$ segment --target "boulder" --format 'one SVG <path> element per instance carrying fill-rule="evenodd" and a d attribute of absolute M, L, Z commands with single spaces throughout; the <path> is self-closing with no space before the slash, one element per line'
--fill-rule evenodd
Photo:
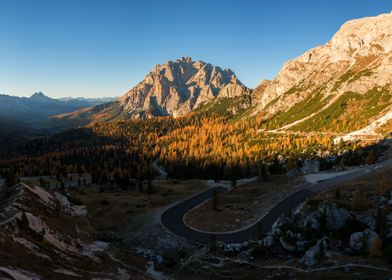
<path fill-rule="evenodd" d="M 317 160 L 305 160 L 301 169 L 301 172 L 304 174 L 316 173 L 319 172 L 320 168 L 320 162 Z"/>
<path fill-rule="evenodd" d="M 301 262 L 307 266 L 312 266 L 318 263 L 320 255 L 319 256 L 321 247 L 322 246 L 324 250 L 329 248 L 328 240 L 327 238 L 323 238 L 323 239 L 318 240 L 316 244 L 308 249 L 305 253 L 301 260 Z"/>
<path fill-rule="evenodd" d="M 349 240 L 350 248 L 355 252 L 360 252 L 364 250 L 364 247 L 365 237 L 363 232 L 354 232 L 350 237 L 350 242 Z"/>
<path fill-rule="evenodd" d="M 320 228 L 320 224 L 319 220 L 320 216 L 320 214 L 317 210 L 317 212 L 312 212 L 308 215 L 304 217 L 304 219 L 300 222 L 300 226 L 304 228 L 311 228 L 317 230 L 321 229 Z"/>
<path fill-rule="evenodd" d="M 307 266 L 312 266 L 318 263 L 317 256 L 317 255 L 319 251 L 319 247 L 316 245 L 314 245 L 306 251 L 301 261 L 301 262 Z"/>
<path fill-rule="evenodd" d="M 346 209 L 342 207 L 340 207 L 336 204 L 335 203 L 332 203 L 328 204 L 324 204 L 320 205 L 319 210 L 320 214 L 325 212 L 327 220 L 327 224 L 328 228 L 336 230 L 342 228 L 346 225 L 347 221 L 351 216 L 350 212 Z"/>
<path fill-rule="evenodd" d="M 274 241 L 274 239 L 272 235 L 270 235 L 266 236 L 262 241 L 262 244 L 267 247 L 271 247 L 273 245 Z"/>
<path fill-rule="evenodd" d="M 357 253 L 362 253 L 369 250 L 374 239 L 377 235 L 377 233 L 369 229 L 364 230 L 366 231 L 361 232 L 357 232 L 353 233 L 350 237 L 350 241 L 349 242 L 352 252 Z"/>
<path fill-rule="evenodd" d="M 293 252 L 296 251 L 295 243 L 293 246 L 293 244 L 289 244 L 283 237 L 280 237 L 279 240 L 282 246 L 285 250 Z"/>
<path fill-rule="evenodd" d="M 289 229 L 286 233 L 281 236 L 280 236 L 279 240 L 282 246 L 285 250 L 293 252 L 300 251 L 304 251 L 306 246 L 307 246 L 307 241 L 306 241 L 301 233 L 295 233 L 290 230 Z"/>

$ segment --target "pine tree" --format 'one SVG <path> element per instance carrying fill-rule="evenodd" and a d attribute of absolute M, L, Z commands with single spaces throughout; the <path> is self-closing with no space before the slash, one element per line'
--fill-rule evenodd
<path fill-rule="evenodd" d="M 141 178 L 139 176 L 138 180 L 138 184 L 137 182 L 139 192 L 142 193 L 144 192 L 143 187 L 143 182 Z"/>
<path fill-rule="evenodd" d="M 341 195 L 340 193 L 340 189 L 336 189 L 335 193 L 335 197 L 336 199 L 340 199 Z"/>
<path fill-rule="evenodd" d="M 379 184 L 379 189 L 378 187 L 379 193 L 380 195 L 385 196 L 387 195 L 388 183 L 388 182 L 385 176 L 383 176 Z"/>
<path fill-rule="evenodd" d="M 210 247 L 209 249 L 211 253 L 212 251 L 212 253 L 216 252 L 217 248 L 217 238 L 215 234 L 212 234 L 210 238 Z"/>
<path fill-rule="evenodd" d="M 370 165 L 374 163 L 375 157 L 373 151 L 370 151 L 367 155 L 365 160 L 365 164 Z"/>
<path fill-rule="evenodd" d="M 154 190 L 151 178 L 149 178 L 148 181 L 147 188 L 146 190 L 147 194 L 153 194 L 154 192 Z"/>
<path fill-rule="evenodd" d="M 352 202 L 352 209 L 357 210 L 366 210 L 368 207 L 369 203 L 367 198 L 366 195 L 361 192 L 357 191 L 354 195 Z"/>
<path fill-rule="evenodd" d="M 385 219 L 383 210 L 380 208 L 378 208 L 377 211 L 376 219 L 375 224 L 375 229 L 378 235 L 382 237 L 383 235 L 385 224 Z"/>
<path fill-rule="evenodd" d="M 237 180 L 234 178 L 232 178 L 231 181 L 231 187 L 234 188 L 237 186 Z"/>
<path fill-rule="evenodd" d="M 214 211 L 219 211 L 218 206 L 218 194 L 217 190 L 213 190 L 212 202 L 212 206 Z"/>
<path fill-rule="evenodd" d="M 9 171 L 6 177 L 4 184 L 5 191 L 4 198 L 8 198 L 11 195 L 12 189 L 17 183 L 19 179 L 17 178 L 16 173 L 12 170 L 10 171 Z"/>
<path fill-rule="evenodd" d="M 260 222 L 257 229 L 257 238 L 258 240 L 262 239 L 264 235 L 263 230 L 264 232 L 264 228 L 262 224 Z"/>
<path fill-rule="evenodd" d="M 318 252 L 317 255 L 317 259 L 320 260 L 325 257 L 325 251 L 324 244 L 324 240 L 321 240 L 319 244 Z"/>

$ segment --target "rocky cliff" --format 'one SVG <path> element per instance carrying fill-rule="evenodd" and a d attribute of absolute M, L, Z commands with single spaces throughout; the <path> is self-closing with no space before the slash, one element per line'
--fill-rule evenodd
<path fill-rule="evenodd" d="M 390 110 L 391 102 L 392 58 L 392 13 L 377 16 L 347 21 L 327 44 L 313 48 L 283 66 L 276 78 L 271 81 L 263 81 L 261 85 L 256 88 L 253 95 L 256 100 L 256 111 L 261 113 L 265 119 L 280 113 L 284 113 L 282 117 L 276 117 L 276 127 L 288 126 L 297 128 L 300 122 L 307 121 L 302 128 L 317 128 L 316 124 L 321 125 L 325 124 L 329 125 L 328 121 L 324 123 L 318 121 L 330 118 L 336 117 L 336 123 L 346 117 L 348 123 L 356 121 L 349 116 L 355 116 L 360 119 L 365 119 L 369 122 Z M 359 124 L 355 125 L 350 129 L 356 129 L 367 124 L 365 120 Z M 338 104 L 345 108 L 331 110 L 333 104 Z M 334 116 L 328 111 L 337 111 L 339 115 Z"/>

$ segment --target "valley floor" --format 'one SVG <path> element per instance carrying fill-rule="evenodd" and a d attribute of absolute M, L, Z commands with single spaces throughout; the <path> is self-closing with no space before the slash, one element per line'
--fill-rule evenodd
<path fill-rule="evenodd" d="M 392 208 L 387 197 L 392 179 L 392 168 L 386 167 L 376 169 L 372 165 L 372 172 L 350 182 L 339 184 L 307 200 L 294 211 L 284 214 L 274 225 L 271 230 L 264 235 L 240 244 L 225 244 L 212 241 L 208 244 L 199 244 L 174 235 L 161 222 L 161 214 L 175 204 L 195 194 L 219 185 L 230 188 L 230 181 L 212 183 L 201 180 L 154 180 L 150 189 L 145 181 L 143 190 L 137 189 L 120 190 L 106 185 L 92 184 L 89 174 L 69 174 L 64 182 L 65 187 L 62 191 L 60 183 L 55 177 L 21 178 L 32 185 L 44 184 L 51 191 L 40 200 L 50 197 L 59 197 L 53 189 L 61 192 L 77 210 L 85 205 L 87 211 L 73 211 L 74 215 L 86 215 L 78 219 L 76 229 L 64 232 L 59 225 L 66 218 L 62 216 L 55 219 L 56 208 L 51 205 L 50 199 L 37 209 L 32 202 L 24 203 L 25 209 L 50 224 L 52 229 L 59 233 L 55 236 L 70 235 L 70 244 L 75 243 L 74 239 L 82 232 L 85 239 L 83 247 L 92 244 L 92 255 L 116 265 L 121 271 L 125 269 L 137 279 L 153 278 L 158 279 L 243 279 L 245 274 L 247 279 L 312 279 L 320 278 L 335 279 L 388 279 L 392 274 L 392 268 L 385 257 L 388 243 L 375 255 L 370 256 L 368 252 L 356 251 L 356 243 L 351 244 L 352 235 L 375 236 L 377 209 L 382 206 L 385 212 L 385 237 L 392 228 Z M 200 230 L 213 231 L 229 231 L 241 229 L 263 216 L 280 200 L 307 183 L 300 177 L 270 176 L 269 181 L 255 180 L 239 180 L 239 185 L 228 192 L 218 196 L 218 211 L 214 211 L 210 200 L 189 212 L 184 219 L 189 225 Z M 329 216 L 334 217 L 333 223 L 347 222 L 350 215 L 365 225 L 348 229 L 344 227 L 338 230 L 346 234 L 338 240 L 334 229 L 320 230 L 320 220 L 324 211 L 332 211 Z M 20 237 L 38 246 L 38 252 L 48 253 L 43 248 L 48 245 L 38 237 L 25 229 Z M 78 278 L 69 274 L 73 271 L 77 274 L 81 273 L 81 268 L 60 270 L 54 265 L 50 275 L 61 274 L 63 278 Z M 358 210 L 352 205 L 358 192 L 368 200 L 366 208 Z M 0 276 L 10 275 L 9 266 L 18 267 L 9 258 L 0 269 Z M 23 246 L 7 241 L 10 253 L 25 254 Z M 385 178 L 386 192 L 380 193 L 380 181 Z M 34 262 L 25 261 L 30 271 L 43 271 L 34 269 Z M 120 271 L 101 272 L 105 275 L 121 275 Z M 325 243 L 322 254 L 317 251 L 320 241 Z M 390 158 L 391 150 L 387 150 L 383 158 Z M 309 217 L 316 217 L 308 222 L 302 223 Z M 314 228 L 309 231 L 308 226 L 314 223 Z M 75 228 L 73 220 L 66 220 Z"/>

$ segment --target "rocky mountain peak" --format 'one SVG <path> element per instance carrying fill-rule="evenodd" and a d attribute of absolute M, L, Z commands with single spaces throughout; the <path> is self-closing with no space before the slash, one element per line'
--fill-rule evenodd
<path fill-rule="evenodd" d="M 51 99 L 45 95 L 41 92 L 36 92 L 30 96 L 30 99 Z"/>
<path fill-rule="evenodd" d="M 121 104 L 130 115 L 137 117 L 143 117 L 157 115 L 170 115 L 179 116 L 191 111 L 202 103 L 217 97 L 232 97 L 250 93 L 250 90 L 244 86 L 230 69 L 222 69 L 213 65 L 199 60 L 195 61 L 188 57 L 184 57 L 175 61 L 169 61 L 161 65 L 155 65 L 152 70 L 143 81 L 139 83 L 120 98 Z"/>
<path fill-rule="evenodd" d="M 242 84 L 231 69 L 224 69 L 199 60 L 193 60 L 188 57 L 183 57 L 177 60 L 155 65 L 145 78 L 122 96 L 116 101 L 99 105 L 86 109 L 67 114 L 63 114 L 55 117 L 57 121 L 82 124 L 93 123 L 101 121 L 110 121 L 122 118 L 147 118 L 157 116 L 173 116 L 175 117 L 184 115 L 199 107 L 202 103 L 219 98 L 229 98 L 246 95 L 250 99 L 252 91 Z"/>
<path fill-rule="evenodd" d="M 368 17 L 359 19 L 351 20 L 342 25 L 339 31 L 334 35 L 329 44 L 334 50 L 344 50 L 349 53 L 353 51 L 357 51 L 363 49 L 368 49 L 377 52 L 389 52 L 392 48 L 392 27 L 391 23 L 392 19 L 392 13 L 384 14 L 374 17 Z"/>

